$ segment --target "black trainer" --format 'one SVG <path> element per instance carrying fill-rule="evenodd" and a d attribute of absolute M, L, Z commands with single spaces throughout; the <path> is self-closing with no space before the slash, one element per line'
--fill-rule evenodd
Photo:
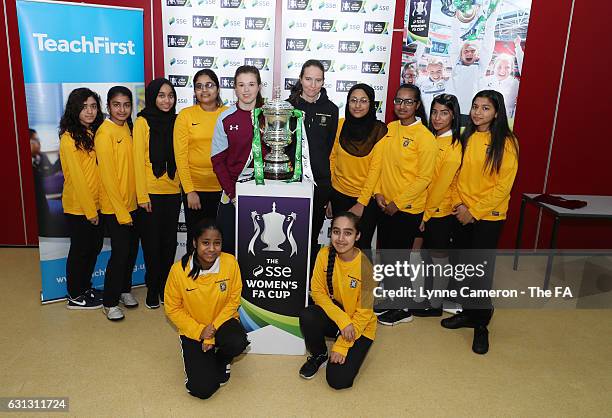
<path fill-rule="evenodd" d="M 220 386 L 223 386 L 229 382 L 231 369 L 231 364 L 228 363 L 225 367 L 225 370 L 221 372 L 221 374 L 219 378 L 219 382 Z"/>
<path fill-rule="evenodd" d="M 412 309 L 411 308 L 410 313 L 416 317 L 438 317 L 442 316 L 442 309 L 440 308 L 433 308 L 429 307 L 431 308 L 419 309 Z"/>
<path fill-rule="evenodd" d="M 145 306 L 150 309 L 156 309 L 160 307 L 160 303 L 158 295 L 158 293 L 154 291 L 147 291 L 147 294 L 145 302 Z"/>
<path fill-rule="evenodd" d="M 472 349 L 474 353 L 483 355 L 487 353 L 489 349 L 488 332 L 487 327 L 483 326 L 479 326 L 474 329 L 474 335 L 473 340 Z"/>
<path fill-rule="evenodd" d="M 447 318 L 441 320 L 441 326 L 448 329 L 469 328 L 475 328 L 476 325 L 473 323 L 465 313 L 459 313 Z"/>
<path fill-rule="evenodd" d="M 379 315 L 377 319 L 379 323 L 383 325 L 392 326 L 397 325 L 401 323 L 406 323 L 411 322 L 414 318 L 409 312 L 401 309 L 395 309 L 393 310 L 389 310 L 383 314 Z"/>
<path fill-rule="evenodd" d="M 327 353 L 316 356 L 308 356 L 306 361 L 300 369 L 299 373 L 302 378 L 307 379 L 311 379 L 315 376 L 319 369 L 323 367 L 327 364 L 328 358 Z"/>
<path fill-rule="evenodd" d="M 68 298 L 67 309 L 76 310 L 89 310 L 98 309 L 102 307 L 102 302 L 91 298 L 87 294 L 83 294 L 75 298 Z"/>

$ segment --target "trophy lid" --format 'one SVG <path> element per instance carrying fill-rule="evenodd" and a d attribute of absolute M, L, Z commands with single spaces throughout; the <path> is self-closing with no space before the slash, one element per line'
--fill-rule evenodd
<path fill-rule="evenodd" d="M 281 98 L 281 90 L 280 86 L 274 87 L 273 99 L 266 102 L 262 108 L 266 112 L 272 112 L 285 111 L 285 112 L 293 110 L 294 108 L 290 103 L 282 99 Z"/>

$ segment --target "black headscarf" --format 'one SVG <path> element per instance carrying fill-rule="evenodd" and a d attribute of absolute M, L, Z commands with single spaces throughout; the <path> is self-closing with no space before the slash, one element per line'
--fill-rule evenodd
<path fill-rule="evenodd" d="M 375 93 L 372 87 L 366 84 L 359 83 L 353 86 L 349 91 L 347 97 L 347 103 L 345 107 L 345 121 L 341 130 L 339 140 L 340 144 L 345 151 L 351 155 L 358 157 L 367 156 L 371 151 L 377 142 L 387 134 L 387 126 L 376 118 Z M 357 118 L 352 115 L 349 110 L 349 101 L 352 93 L 358 89 L 363 90 L 366 94 L 369 100 L 369 109 L 367 114 L 361 118 Z"/>
<path fill-rule="evenodd" d="M 149 156 L 152 166 L 153 174 L 158 178 L 167 173 L 169 178 L 174 179 L 176 171 L 176 165 L 173 147 L 173 130 L 176 117 L 176 92 L 170 81 L 164 78 L 157 78 L 148 84 L 145 91 L 145 108 L 137 114 L 146 119 L 150 129 L 149 148 Z M 174 106 L 167 112 L 161 111 L 156 105 L 156 99 L 161 88 L 165 83 L 172 88 L 175 98 Z"/>

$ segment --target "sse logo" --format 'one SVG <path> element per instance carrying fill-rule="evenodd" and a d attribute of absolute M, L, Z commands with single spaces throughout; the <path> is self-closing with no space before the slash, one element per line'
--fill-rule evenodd
<path fill-rule="evenodd" d="M 190 7 L 191 7 L 191 3 L 190 0 L 167 0 L 166 3 L 167 6 Z"/>
<path fill-rule="evenodd" d="M 292 29 L 305 29 L 308 27 L 308 23 L 305 21 L 299 21 L 291 20 L 288 25 L 289 28 Z"/>
<path fill-rule="evenodd" d="M 310 41 L 309 39 L 287 38 L 286 41 L 286 51 L 310 51 Z"/>
<path fill-rule="evenodd" d="M 221 0 L 220 8 L 232 8 L 236 9 L 241 8 L 239 9 L 244 9 L 245 7 L 243 3 L 243 0 Z"/>
<path fill-rule="evenodd" d="M 190 48 L 191 46 L 191 38 L 190 36 L 182 35 L 168 35 L 167 38 L 167 43 L 168 47 L 185 48 Z"/>
<path fill-rule="evenodd" d="M 341 64 L 339 68 L 339 71 L 357 71 L 359 70 L 359 66 L 356 64 Z"/>
<path fill-rule="evenodd" d="M 284 89 L 287 90 L 291 90 L 292 88 L 299 80 L 298 78 L 285 78 L 284 81 Z"/>
<path fill-rule="evenodd" d="M 200 68 L 217 69 L 217 59 L 216 57 L 208 56 L 193 56 L 193 68 Z"/>
<path fill-rule="evenodd" d="M 313 19 L 312 22 L 312 31 L 319 32 L 336 32 L 336 21 L 334 20 L 322 19 Z"/>
<path fill-rule="evenodd" d="M 390 6 L 388 5 L 378 5 L 377 3 L 373 3 L 370 8 L 372 12 L 386 12 L 390 11 Z"/>
<path fill-rule="evenodd" d="M 338 48 L 338 52 L 343 53 L 361 53 L 363 52 L 361 44 L 363 44 L 359 41 L 339 41 Z"/>
<path fill-rule="evenodd" d="M 239 37 L 221 37 L 220 40 L 220 48 L 223 49 L 244 50 L 245 48 L 243 44 L 243 38 Z"/>
<path fill-rule="evenodd" d="M 256 40 L 255 40 L 251 43 L 251 47 L 252 49 L 257 48 L 268 48 L 270 47 L 270 43 L 266 41 Z"/>
<path fill-rule="evenodd" d="M 289 0 L 287 6 L 287 10 L 312 10 L 311 1 L 312 0 Z"/>
<path fill-rule="evenodd" d="M 364 24 L 364 33 L 373 34 L 389 34 L 388 29 L 389 23 L 387 22 L 382 22 L 366 21 Z"/>
<path fill-rule="evenodd" d="M 369 52 L 385 52 L 387 51 L 387 47 L 382 45 L 373 44 L 368 48 Z"/>
<path fill-rule="evenodd" d="M 336 3 L 331 1 L 321 1 L 318 6 L 319 9 L 336 9 L 337 7 Z"/>
<path fill-rule="evenodd" d="M 222 63 L 223 68 L 236 68 L 242 65 L 243 64 L 239 61 L 233 60 L 226 60 L 228 59 L 224 60 L 223 65 Z"/>
<path fill-rule="evenodd" d="M 234 78 L 232 77 L 221 77 L 220 80 L 220 88 L 225 89 L 233 89 L 234 87 Z"/>
<path fill-rule="evenodd" d="M 341 80 L 337 80 L 336 83 L 336 92 L 347 92 L 356 84 L 358 84 L 358 81 Z"/>
<path fill-rule="evenodd" d="M 335 46 L 333 43 L 327 42 L 321 42 L 317 44 L 317 50 L 335 50 Z"/>
<path fill-rule="evenodd" d="M 270 30 L 269 20 L 268 18 L 254 17 L 246 17 L 245 20 L 245 29 L 250 30 Z"/>
<path fill-rule="evenodd" d="M 356 13 L 365 13 L 365 1 L 359 0 L 342 0 L 341 5 L 341 12 Z"/>
<path fill-rule="evenodd" d="M 190 78 L 190 76 L 184 75 L 170 75 L 168 78 L 171 83 L 174 87 L 191 87 Z"/>
<path fill-rule="evenodd" d="M 289 61 L 287 64 L 287 69 L 296 68 L 301 68 L 304 62 L 302 61 Z"/>
<path fill-rule="evenodd" d="M 180 59 L 175 58 L 171 58 L 169 62 L 170 64 L 170 66 L 179 65 L 187 65 L 188 63 L 188 61 L 189 60 L 180 58 Z"/>
<path fill-rule="evenodd" d="M 217 28 L 217 16 L 210 16 L 194 15 L 192 18 L 192 28 L 202 28 L 206 29 L 213 28 Z"/>
<path fill-rule="evenodd" d="M 171 17 L 168 21 L 169 25 L 186 25 L 188 21 L 186 18 L 180 18 Z"/>
<path fill-rule="evenodd" d="M 269 59 L 267 58 L 245 58 L 244 61 L 244 65 L 255 66 L 258 70 L 269 71 Z"/>
<path fill-rule="evenodd" d="M 385 69 L 384 71 L 385 63 L 381 62 L 376 62 L 364 61 L 363 63 L 362 61 L 361 71 L 362 73 L 373 74 L 385 74 Z"/>

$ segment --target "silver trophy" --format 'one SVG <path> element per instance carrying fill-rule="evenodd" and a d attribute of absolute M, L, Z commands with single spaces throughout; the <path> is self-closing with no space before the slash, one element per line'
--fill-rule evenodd
<path fill-rule="evenodd" d="M 272 211 L 261 215 L 255 211 L 251 211 L 251 217 L 253 224 L 253 235 L 248 246 L 248 252 L 255 255 L 255 244 L 258 238 L 262 243 L 266 245 L 261 251 L 276 252 L 280 252 L 285 251 L 279 246 L 288 240 L 291 248 L 290 257 L 297 253 L 297 244 L 293 236 L 292 229 L 297 216 L 295 212 L 292 212 L 288 215 L 276 212 L 276 202 L 272 202 Z M 287 223 L 286 227 L 283 225 Z"/>
<path fill-rule="evenodd" d="M 292 132 L 290 128 L 290 121 L 293 109 L 292 105 L 286 101 L 280 98 L 280 88 L 276 86 L 273 100 L 269 101 L 262 107 L 265 124 L 263 132 L 263 142 L 270 147 L 270 151 L 264 158 L 264 179 L 282 180 L 291 178 L 293 174 L 293 169 L 289 158 L 283 149 L 292 142 Z"/>

